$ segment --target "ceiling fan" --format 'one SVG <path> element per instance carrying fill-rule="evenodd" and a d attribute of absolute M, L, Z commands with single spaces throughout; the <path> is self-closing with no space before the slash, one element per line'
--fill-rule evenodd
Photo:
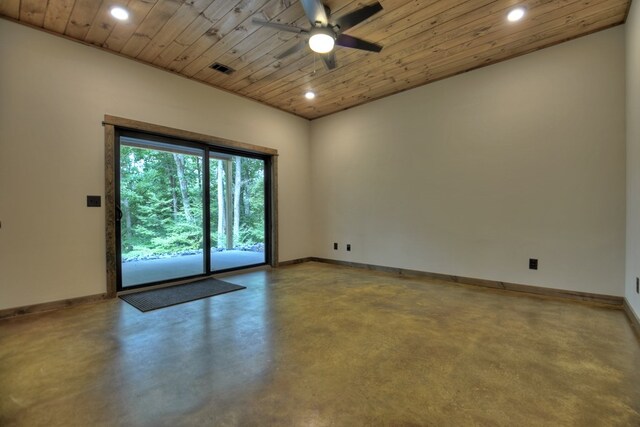
<path fill-rule="evenodd" d="M 319 53 L 326 66 L 330 70 L 336 68 L 336 59 L 333 51 L 334 45 L 374 52 L 381 52 L 382 46 L 343 33 L 345 31 L 367 19 L 382 10 L 382 4 L 376 2 L 336 18 L 332 17 L 330 9 L 319 0 L 300 0 L 306 15 L 312 26 L 309 31 L 295 26 L 270 22 L 255 18 L 251 21 L 255 24 L 280 30 L 305 35 L 304 39 L 290 48 L 276 56 L 278 60 L 301 50 L 308 44 L 313 51 Z"/>

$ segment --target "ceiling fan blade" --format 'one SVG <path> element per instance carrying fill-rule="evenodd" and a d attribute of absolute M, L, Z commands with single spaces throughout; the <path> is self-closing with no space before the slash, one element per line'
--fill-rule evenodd
<path fill-rule="evenodd" d="M 379 52 L 382 50 L 382 46 L 351 36 L 344 34 L 340 34 L 336 40 L 336 44 L 340 46 L 350 48 L 368 51 L 375 52 Z"/>
<path fill-rule="evenodd" d="M 333 51 L 325 54 L 320 54 L 321 57 L 327 69 L 330 70 L 335 69 L 337 65 L 336 62 L 335 51 L 334 53 Z"/>
<path fill-rule="evenodd" d="M 317 22 L 321 23 L 325 27 L 328 23 L 328 18 L 326 10 L 324 6 L 320 0 L 300 0 L 306 15 L 313 27 L 315 27 Z"/>
<path fill-rule="evenodd" d="M 354 26 L 359 24 L 383 9 L 381 4 L 377 2 L 370 5 L 366 6 L 335 19 L 335 24 L 339 27 L 341 32 L 343 32 Z"/>
<path fill-rule="evenodd" d="M 285 31 L 295 33 L 302 33 L 307 31 L 294 26 L 289 25 L 270 22 L 261 20 L 255 17 L 252 21 L 253 24 L 272 28 L 277 29 L 281 31 Z"/>
<path fill-rule="evenodd" d="M 275 56 L 276 59 L 282 59 L 305 48 L 306 44 L 307 44 L 306 40 L 302 40 L 297 43 L 285 51 Z"/>

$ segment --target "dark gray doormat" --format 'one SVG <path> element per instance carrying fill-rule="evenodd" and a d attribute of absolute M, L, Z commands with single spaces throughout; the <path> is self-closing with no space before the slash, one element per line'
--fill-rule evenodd
<path fill-rule="evenodd" d="M 211 278 L 195 282 L 135 293 L 120 296 L 121 299 L 143 312 L 149 311 L 200 299 L 239 290 L 246 289 L 246 287 L 233 284 L 215 279 Z"/>

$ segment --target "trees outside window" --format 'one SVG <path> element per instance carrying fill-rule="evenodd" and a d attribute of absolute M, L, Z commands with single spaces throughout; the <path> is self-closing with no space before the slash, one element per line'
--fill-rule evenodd
<path fill-rule="evenodd" d="M 203 249 L 203 180 L 204 168 L 202 156 L 120 144 L 120 207 L 122 211 L 121 234 L 122 260 L 159 257 L 193 253 Z M 209 189 L 210 193 L 211 249 L 222 250 L 237 249 L 263 251 L 265 239 L 264 192 L 264 160 L 237 156 L 224 156 L 224 159 L 212 158 L 209 163 L 210 169 Z"/>

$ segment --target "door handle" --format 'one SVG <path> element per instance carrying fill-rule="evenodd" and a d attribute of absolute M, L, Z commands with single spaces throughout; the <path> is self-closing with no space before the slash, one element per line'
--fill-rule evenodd
<path fill-rule="evenodd" d="M 120 222 L 123 216 L 123 213 L 119 205 L 116 205 L 116 212 L 117 210 L 116 218 L 116 222 Z"/>

